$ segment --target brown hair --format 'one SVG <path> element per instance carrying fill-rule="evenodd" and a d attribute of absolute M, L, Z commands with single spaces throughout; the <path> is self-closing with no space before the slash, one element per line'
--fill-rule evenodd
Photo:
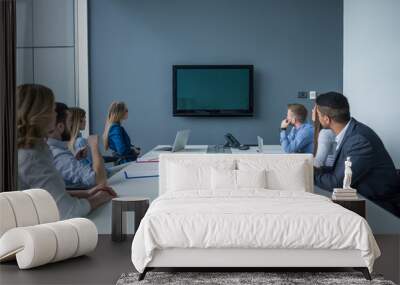
<path fill-rule="evenodd" d="M 69 110 L 71 114 L 71 120 L 70 133 L 71 137 L 68 146 L 72 153 L 73 152 L 75 151 L 74 145 L 77 138 L 80 132 L 80 126 L 82 119 L 86 116 L 86 112 L 84 109 L 77 107 L 70 107 Z"/>
<path fill-rule="evenodd" d="M 288 104 L 288 109 L 295 115 L 296 119 L 297 119 L 302 123 L 304 123 L 306 121 L 307 117 L 307 110 L 304 105 L 295 103 L 296 104 Z"/>
<path fill-rule="evenodd" d="M 44 86 L 36 84 L 25 84 L 17 87 L 16 98 L 17 96 L 17 148 L 33 148 L 36 144 L 44 139 L 47 135 L 49 121 L 52 120 L 54 104 L 54 96 L 52 90 Z"/>
<path fill-rule="evenodd" d="M 103 141 L 105 149 L 106 150 L 108 150 L 109 146 L 108 137 L 109 131 L 112 123 L 120 123 L 128 109 L 127 108 L 126 104 L 123 102 L 113 102 L 110 106 L 109 108 L 108 115 L 106 120 L 105 127 L 103 135 Z"/>

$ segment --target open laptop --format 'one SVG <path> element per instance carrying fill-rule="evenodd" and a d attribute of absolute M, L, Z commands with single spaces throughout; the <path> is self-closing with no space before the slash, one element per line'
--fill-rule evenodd
<path fill-rule="evenodd" d="M 154 150 L 158 151 L 166 151 L 177 152 L 181 150 L 184 150 L 189 138 L 190 132 L 190 130 L 181 130 L 177 132 L 174 143 L 172 147 L 161 147 Z"/>
<path fill-rule="evenodd" d="M 263 153 L 263 147 L 264 143 L 263 142 L 263 138 L 259 136 L 257 136 L 258 148 L 258 150 L 257 148 L 258 152 Z"/>

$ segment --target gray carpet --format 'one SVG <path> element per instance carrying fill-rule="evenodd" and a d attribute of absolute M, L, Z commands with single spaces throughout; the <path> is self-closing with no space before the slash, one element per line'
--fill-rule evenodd
<path fill-rule="evenodd" d="M 360 272 L 317 272 L 319 273 L 308 272 L 220 272 L 148 272 L 144 280 L 138 282 L 138 273 L 132 273 L 122 274 L 116 285 L 126 285 L 141 284 L 139 285 L 154 284 L 160 285 L 167 284 L 177 285 L 192 284 L 211 284 L 215 285 L 248 284 L 283 284 L 287 285 L 298 284 L 325 284 L 329 285 L 364 284 L 395 285 L 395 283 L 383 279 L 383 277 L 378 275 L 372 275 L 373 281 L 366 280 Z"/>

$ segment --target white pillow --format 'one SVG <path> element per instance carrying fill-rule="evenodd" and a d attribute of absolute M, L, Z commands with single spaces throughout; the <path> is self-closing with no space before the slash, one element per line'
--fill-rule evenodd
<path fill-rule="evenodd" d="M 266 188 L 266 170 L 252 170 L 248 171 L 244 170 L 239 170 L 217 169 L 212 169 L 211 182 L 212 186 L 210 187 L 214 190 L 239 190 L 242 188 Z"/>
<path fill-rule="evenodd" d="M 169 166 L 168 188 L 172 191 L 182 191 L 196 189 L 205 189 L 209 188 L 209 183 L 208 185 L 207 180 L 201 179 L 203 176 L 207 176 L 207 170 L 209 173 L 210 169 L 205 167 L 187 167 L 187 166 L 175 163 L 170 163 Z"/>
<path fill-rule="evenodd" d="M 167 171 L 168 175 L 167 180 L 167 191 L 174 191 L 197 190 L 201 189 L 204 190 L 211 190 L 211 170 L 215 168 L 216 169 L 225 169 L 227 170 L 235 168 L 235 161 L 226 161 L 204 162 L 196 164 L 192 163 L 188 163 L 187 160 L 185 163 L 175 162 L 171 162 L 167 165 L 168 169 Z"/>
<path fill-rule="evenodd" d="M 236 170 L 236 176 L 237 188 L 266 188 L 267 184 L 266 170 L 262 169 L 264 170 Z"/>
<path fill-rule="evenodd" d="M 238 162 L 238 169 L 249 171 L 264 169 L 266 170 L 266 188 L 274 190 L 302 191 L 306 191 L 308 186 L 307 176 L 309 172 L 306 161 L 300 160 L 302 161 L 291 159 L 278 159 L 274 160 L 270 159 L 240 159 Z"/>
<path fill-rule="evenodd" d="M 222 169 L 217 169 L 213 168 L 211 171 L 211 188 L 214 190 L 224 189 L 225 190 L 235 190 L 236 188 L 236 170 Z"/>
<path fill-rule="evenodd" d="M 294 164 L 291 168 L 283 170 L 277 169 L 272 169 L 267 171 L 268 188 L 273 189 L 280 190 L 297 191 L 301 191 L 305 192 L 307 188 L 307 181 L 305 173 L 306 173 L 306 162 L 301 162 L 303 163 L 298 163 Z"/>

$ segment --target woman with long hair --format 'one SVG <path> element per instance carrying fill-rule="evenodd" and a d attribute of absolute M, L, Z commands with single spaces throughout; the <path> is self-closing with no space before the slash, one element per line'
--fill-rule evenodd
<path fill-rule="evenodd" d="M 138 148 L 131 144 L 130 137 L 122 126 L 122 122 L 128 118 L 128 108 L 124 102 L 113 102 L 109 108 L 108 114 L 103 135 L 103 141 L 105 150 L 112 149 L 113 155 L 118 157 L 118 164 L 127 163 L 125 162 L 135 161 L 140 152 L 140 148 Z"/>
<path fill-rule="evenodd" d="M 53 164 L 53 157 L 46 142 L 47 135 L 55 129 L 56 121 L 56 117 L 54 97 L 52 90 L 44 86 L 35 84 L 26 84 L 17 87 L 17 136 L 18 158 L 18 185 L 20 190 L 35 188 L 41 188 L 47 190 L 55 200 L 58 207 L 61 219 L 85 216 L 92 210 L 107 202 L 117 195 L 110 187 L 100 186 L 84 191 L 74 191 L 70 193 L 66 191 L 64 180 Z"/>
<path fill-rule="evenodd" d="M 324 166 L 332 166 L 333 164 L 334 154 L 336 150 L 336 146 L 335 135 L 333 131 L 329 129 L 325 129 L 321 126 L 316 109 L 315 105 L 312 111 L 312 119 L 314 123 L 314 146 L 313 150 L 314 160 L 314 166 L 318 168 Z"/>
<path fill-rule="evenodd" d="M 70 107 L 69 112 L 71 113 L 70 134 L 70 140 L 68 146 L 72 153 L 76 154 L 82 152 L 79 160 L 86 165 L 92 165 L 92 161 L 93 162 L 87 139 L 83 137 L 81 132 L 86 128 L 86 112 L 84 109 L 77 107 Z"/>

